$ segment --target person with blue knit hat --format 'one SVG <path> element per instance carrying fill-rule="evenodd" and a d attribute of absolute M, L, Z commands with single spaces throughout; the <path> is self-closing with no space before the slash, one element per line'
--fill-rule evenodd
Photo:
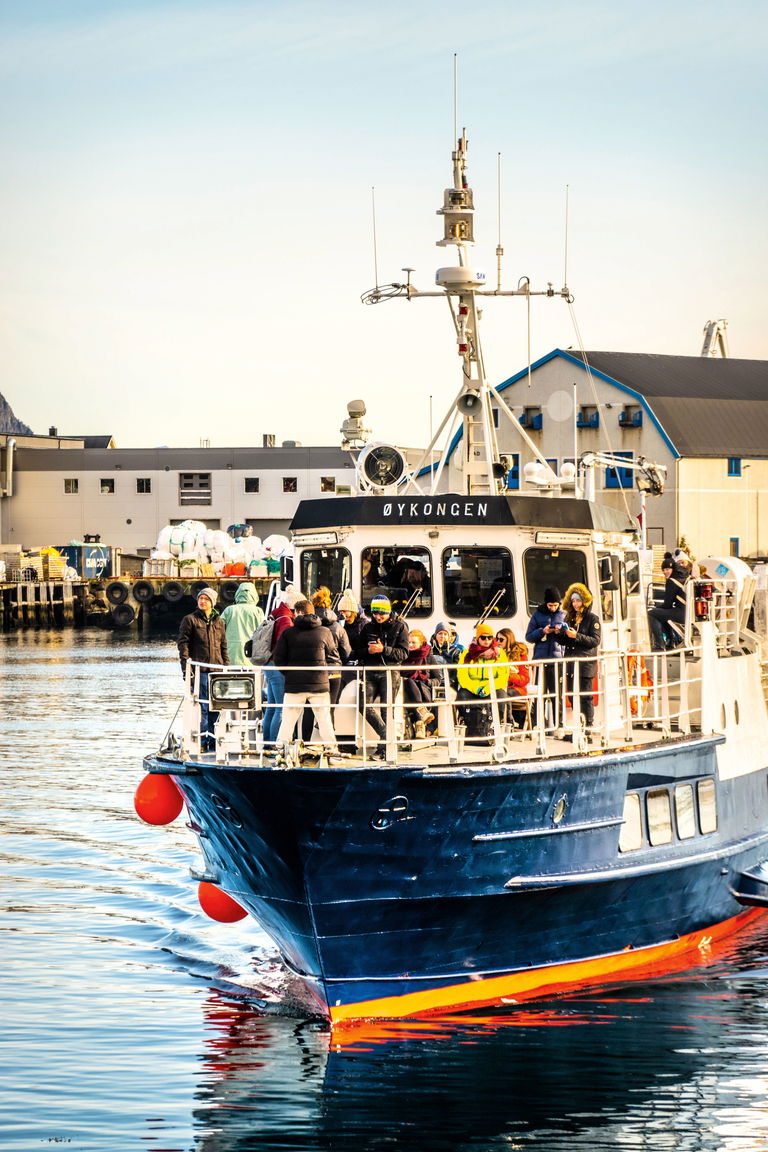
<path fill-rule="evenodd" d="M 374 705 L 383 701 L 394 702 L 400 683 L 400 672 L 386 670 L 394 666 L 405 664 L 408 658 L 408 628 L 406 622 L 393 612 L 391 602 L 386 595 L 376 593 L 372 598 L 370 608 L 372 619 L 366 624 L 361 636 L 360 649 L 366 671 L 360 689 L 359 708 L 361 713 L 376 733 L 379 743 L 373 757 L 384 760 L 386 756 L 385 740 L 386 734 L 386 723 L 379 708 Z"/>

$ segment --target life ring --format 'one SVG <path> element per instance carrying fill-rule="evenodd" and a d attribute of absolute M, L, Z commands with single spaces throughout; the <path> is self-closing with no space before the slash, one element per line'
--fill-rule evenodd
<path fill-rule="evenodd" d="M 135 618 L 135 611 L 132 605 L 125 603 L 121 603 L 114 606 L 112 610 L 112 618 L 116 626 L 121 628 L 130 626 L 133 622 Z"/>
<path fill-rule="evenodd" d="M 653 681 L 643 658 L 635 654 L 630 654 L 627 666 L 630 710 L 632 715 L 636 716 L 644 714 L 648 702 L 652 693 Z"/>
<path fill-rule="evenodd" d="M 120 581 L 114 581 L 107 585 L 105 595 L 110 604 L 115 605 L 123 604 L 128 599 L 129 591 L 127 585 Z"/>
<path fill-rule="evenodd" d="M 165 600 L 170 603 L 177 603 L 184 597 L 184 588 L 182 584 L 177 581 L 168 581 L 163 585 L 162 594 Z"/>
<path fill-rule="evenodd" d="M 153 585 L 148 580 L 137 580 L 133 586 L 133 595 L 135 600 L 141 604 L 145 604 L 151 601 L 155 594 Z"/>
<path fill-rule="evenodd" d="M 190 595 L 196 600 L 202 591 L 209 586 L 207 582 L 203 580 L 199 580 L 192 583 L 190 587 Z"/>

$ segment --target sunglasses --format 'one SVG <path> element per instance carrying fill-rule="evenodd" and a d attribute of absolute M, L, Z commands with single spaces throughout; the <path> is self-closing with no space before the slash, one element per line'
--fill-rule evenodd
<path fill-rule="evenodd" d="M 492 643 L 493 637 L 483 635 L 483 636 L 478 637 L 478 643 Z"/>

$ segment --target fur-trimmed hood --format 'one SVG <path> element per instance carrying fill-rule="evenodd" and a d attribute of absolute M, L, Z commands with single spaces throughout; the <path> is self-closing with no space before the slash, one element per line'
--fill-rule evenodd
<path fill-rule="evenodd" d="M 591 608 L 593 600 L 592 594 L 584 584 L 576 582 L 571 584 L 566 591 L 562 604 L 562 607 L 566 614 L 572 612 L 572 596 L 574 593 L 580 596 L 582 600 L 585 610 Z"/>

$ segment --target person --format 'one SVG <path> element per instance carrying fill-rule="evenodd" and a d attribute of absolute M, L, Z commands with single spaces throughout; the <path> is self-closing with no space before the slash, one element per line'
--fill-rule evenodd
<path fill-rule="evenodd" d="M 273 650 L 274 666 L 282 670 L 285 678 L 281 721 L 277 736 L 277 745 L 284 750 L 293 738 L 295 728 L 304 707 L 309 704 L 314 712 L 320 736 L 330 763 L 340 763 L 331 714 L 331 702 L 328 667 L 339 664 L 338 646 L 330 630 L 323 625 L 315 613 L 313 604 L 304 598 L 295 602 L 293 624 L 284 628 Z"/>
<path fill-rule="evenodd" d="M 490 696 L 490 681 L 492 677 L 499 703 L 500 717 L 505 713 L 506 688 L 509 672 L 508 662 L 497 645 L 493 628 L 483 621 L 476 627 L 474 640 L 461 655 L 458 671 L 459 689 L 456 696 L 460 718 L 466 727 L 466 735 L 477 743 L 488 736 L 493 712 L 487 703 Z"/>
<path fill-rule="evenodd" d="M 332 599 L 330 591 L 326 586 L 321 586 L 313 595 L 311 600 L 315 614 L 322 625 L 328 628 L 336 642 L 341 665 L 346 665 L 351 657 L 351 645 L 344 626 L 338 621 L 336 613 L 332 609 Z M 337 665 L 329 673 L 331 704 L 335 706 L 338 702 L 342 687 L 341 668 Z M 302 736 L 305 741 L 309 741 L 314 725 L 313 714 L 311 708 L 305 708 L 302 723 Z"/>
<path fill-rule="evenodd" d="M 220 616 L 225 627 L 230 664 L 234 666 L 249 666 L 249 662 L 244 652 L 244 646 L 264 619 L 264 613 L 259 604 L 259 595 L 254 584 L 244 581 L 239 584 L 235 596 L 235 602 L 224 609 Z"/>
<path fill-rule="evenodd" d="M 669 622 L 684 626 L 686 613 L 687 584 L 689 577 L 690 560 L 684 553 L 687 563 L 676 563 L 672 556 L 666 557 L 662 563 L 662 573 L 665 577 L 664 594 L 661 605 L 654 605 L 648 611 L 648 620 L 651 636 L 651 646 L 654 651 L 660 651 L 675 646 L 680 642 L 679 635 L 669 628 Z"/>
<path fill-rule="evenodd" d="M 424 633 L 418 629 L 412 629 L 408 637 L 408 656 L 406 662 L 408 670 L 403 670 L 403 699 L 405 704 L 406 724 L 417 740 L 424 740 L 427 735 L 426 727 L 436 719 L 431 709 L 433 681 L 437 679 L 436 660 Z M 415 714 L 416 720 L 410 719 Z"/>
<path fill-rule="evenodd" d="M 363 631 L 369 620 L 352 591 L 349 587 L 342 594 L 337 605 L 338 611 L 344 622 L 344 628 L 350 645 L 351 651 L 349 662 L 364 664 L 367 650 L 362 640 Z"/>
<path fill-rule="evenodd" d="M 408 655 L 408 630 L 406 622 L 393 612 L 389 598 L 378 593 L 371 601 L 372 620 L 363 629 L 362 641 L 365 650 L 363 658 L 366 673 L 360 688 L 359 709 L 376 734 L 379 742 L 373 754 L 373 759 L 386 759 L 386 723 L 375 703 L 385 700 L 393 704 L 400 684 L 400 674 L 396 671 L 387 672 L 388 668 L 406 663 Z"/>
<path fill-rule="evenodd" d="M 451 622 L 442 620 L 437 622 L 430 642 L 432 653 L 439 663 L 456 666 L 459 662 L 462 652 L 466 649 L 458 642 L 455 627 Z M 449 672 L 449 681 L 454 690 L 458 685 L 457 672 L 456 667 L 452 667 Z"/>
<path fill-rule="evenodd" d="M 214 610 L 218 597 L 216 590 L 206 586 L 198 593 L 196 610 L 181 620 L 177 642 L 182 672 L 185 676 L 188 660 L 213 665 L 228 665 L 229 659 L 226 631 L 221 618 Z M 209 708 L 208 688 L 209 670 L 200 670 L 198 695 L 201 711 L 201 746 L 203 751 L 212 751 L 215 745 L 213 722 Z"/>
<path fill-rule="evenodd" d="M 534 645 L 533 654 L 533 661 L 547 661 L 540 668 L 539 674 L 542 678 L 545 701 L 549 699 L 552 725 L 557 726 L 559 715 L 558 682 L 557 665 L 552 662 L 563 657 L 564 651 L 561 639 L 561 632 L 565 617 L 561 607 L 562 596 L 558 588 L 552 586 L 545 589 L 543 600 L 530 617 L 525 638 L 526 642 Z M 532 724 L 536 723 L 537 715 L 535 702 L 532 708 Z"/>
<path fill-rule="evenodd" d="M 520 726 L 525 723 L 527 708 L 527 687 L 530 681 L 530 670 L 528 666 L 528 651 L 525 644 L 517 642 L 513 630 L 502 627 L 496 635 L 497 643 L 509 662 L 509 676 L 506 689 L 509 700 L 506 716 L 507 722 Z"/>
<path fill-rule="evenodd" d="M 266 696 L 262 734 L 265 746 L 275 744 L 281 720 L 281 710 L 285 689 L 285 678 L 281 670 L 271 661 L 262 668 L 266 689 Z M 277 597 L 276 602 L 269 615 L 274 621 L 272 640 L 272 654 L 284 630 L 293 624 L 293 610 L 297 602 L 303 598 L 295 585 L 288 585 Z"/>
<path fill-rule="evenodd" d="M 587 729 L 594 725 L 594 701 L 592 684 L 597 671 L 597 662 L 594 658 L 601 641 L 601 626 L 599 618 L 591 609 L 593 598 L 585 584 L 575 582 L 568 587 L 563 602 L 565 622 L 560 634 L 566 656 L 578 657 L 579 710 Z M 566 665 L 566 681 L 569 694 L 573 697 L 576 684 L 577 659 L 569 659 Z"/>

